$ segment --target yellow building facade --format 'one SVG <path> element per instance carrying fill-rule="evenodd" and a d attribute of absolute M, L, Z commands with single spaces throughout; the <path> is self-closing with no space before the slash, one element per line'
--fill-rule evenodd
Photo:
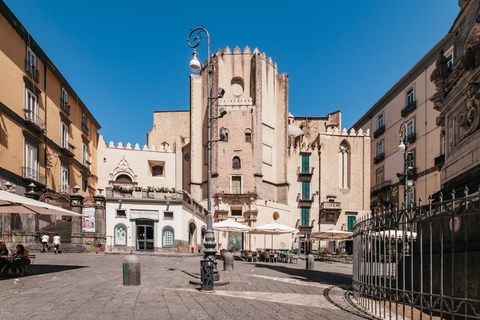
<path fill-rule="evenodd" d="M 6 5 L 2 2 L 0 6 L 0 88 L 0 177 L 1 187 L 22 195 L 32 189 L 41 195 L 40 200 L 50 200 L 64 206 L 70 206 L 69 195 L 78 193 L 86 199 L 92 200 L 97 188 L 97 175 L 96 162 L 99 124 L 67 81 Z M 2 225 L 2 236 L 8 238 L 13 232 L 24 233 L 27 229 L 23 218 L 12 222 L 5 218 Z"/>

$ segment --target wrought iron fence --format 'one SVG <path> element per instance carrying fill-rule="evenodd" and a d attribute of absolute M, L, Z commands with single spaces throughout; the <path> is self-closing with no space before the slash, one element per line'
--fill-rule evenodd
<path fill-rule="evenodd" d="M 431 197 L 425 206 L 420 198 L 418 206 L 399 209 L 386 209 L 375 212 L 370 216 L 359 220 L 354 227 L 354 256 L 353 287 L 358 303 L 375 314 L 390 319 L 480 319 L 480 210 L 479 191 L 472 196 L 465 187 L 464 196 L 458 199 L 452 191 L 450 200 L 445 200 L 440 192 L 438 201 L 434 202 Z"/>

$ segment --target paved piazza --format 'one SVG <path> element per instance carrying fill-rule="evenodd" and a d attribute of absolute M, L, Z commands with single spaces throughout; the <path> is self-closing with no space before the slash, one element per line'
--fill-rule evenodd
<path fill-rule="evenodd" d="M 215 286 L 214 292 L 208 293 L 200 292 L 198 286 L 190 284 L 191 280 L 198 280 L 201 256 L 138 255 L 141 266 L 141 286 L 123 286 L 123 261 L 126 255 L 85 253 L 70 253 L 55 255 L 51 253 L 37 253 L 33 268 L 35 275 L 15 278 L 0 278 L 0 319 L 208 319 L 371 319 L 369 315 L 350 303 L 352 264 L 315 262 L 315 270 L 305 270 L 305 261 L 301 260 L 296 264 L 235 261 L 235 270 L 231 272 L 220 271 L 221 281 L 232 281 L 226 286 Z M 219 261 L 219 270 L 223 270 L 223 261 Z"/>

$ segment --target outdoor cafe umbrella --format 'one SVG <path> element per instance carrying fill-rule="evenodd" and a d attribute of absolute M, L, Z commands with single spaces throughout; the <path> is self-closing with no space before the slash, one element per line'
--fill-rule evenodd
<path fill-rule="evenodd" d="M 231 232 L 246 232 L 251 230 L 251 228 L 234 220 L 235 219 L 226 219 L 228 220 L 221 221 L 213 224 L 212 229 L 218 231 L 225 231 L 230 233 Z"/>
<path fill-rule="evenodd" d="M 353 233 L 351 232 L 350 232 L 331 229 L 327 230 L 319 231 L 313 234 L 310 238 L 312 240 L 317 240 L 330 241 L 347 239 L 353 236 Z"/>
<path fill-rule="evenodd" d="M 0 191 L 0 213 L 34 214 L 47 215 L 55 215 L 72 216 L 76 216 L 81 217 L 82 215 L 66 209 L 46 203 L 35 200 L 16 194 L 5 191 Z"/>
<path fill-rule="evenodd" d="M 251 234 L 271 234 L 272 236 L 272 250 L 273 248 L 273 235 L 284 234 L 292 233 L 294 234 L 299 232 L 299 230 L 285 225 L 280 224 L 276 222 L 271 222 L 260 226 L 252 228 L 252 230 L 248 232 Z M 266 247 L 265 243 L 264 246 Z"/>

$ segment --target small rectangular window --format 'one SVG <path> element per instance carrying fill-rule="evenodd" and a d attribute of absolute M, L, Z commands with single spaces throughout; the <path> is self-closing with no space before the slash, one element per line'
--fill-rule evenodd
<path fill-rule="evenodd" d="M 384 167 L 382 166 L 376 170 L 376 185 L 379 185 L 384 182 Z"/>
<path fill-rule="evenodd" d="M 37 57 L 29 47 L 27 47 L 27 53 L 26 55 L 27 57 L 25 61 L 25 69 L 33 78 L 37 83 L 39 78 L 39 73 L 37 67 Z"/>
<path fill-rule="evenodd" d="M 69 125 L 62 121 L 61 124 L 60 148 L 69 149 Z"/>
<path fill-rule="evenodd" d="M 406 94 L 407 106 L 409 106 L 413 105 L 414 101 L 415 101 L 414 96 L 414 87 L 412 86 L 411 88 L 407 90 Z"/>
<path fill-rule="evenodd" d="M 84 113 L 82 116 L 82 130 L 87 134 L 89 133 L 88 124 L 88 119 L 86 115 Z"/>
<path fill-rule="evenodd" d="M 333 213 L 326 213 L 326 221 L 330 222 L 334 222 L 335 220 L 335 214 Z"/>
<path fill-rule="evenodd" d="M 119 217 L 126 217 L 126 210 L 124 209 L 116 209 L 116 215 Z"/>
<path fill-rule="evenodd" d="M 377 120 L 377 129 L 380 129 L 384 127 L 384 114 L 382 113 L 378 115 Z"/>
<path fill-rule="evenodd" d="M 69 113 L 69 107 L 70 109 L 69 102 L 69 96 L 67 92 L 64 88 L 62 88 L 61 97 L 61 107 L 65 112 Z"/>
<path fill-rule="evenodd" d="M 86 167 L 90 166 L 89 165 L 88 158 L 88 145 L 84 143 L 82 143 L 82 164 Z"/>
<path fill-rule="evenodd" d="M 173 212 L 171 211 L 164 211 L 164 220 L 173 220 L 174 216 L 173 217 Z"/>
<path fill-rule="evenodd" d="M 245 135 L 245 142 L 251 142 L 251 132 L 246 132 Z"/>
<path fill-rule="evenodd" d="M 61 164 L 60 169 L 60 192 L 63 193 L 69 194 L 69 171 L 68 166 Z"/>
<path fill-rule="evenodd" d="M 239 210 L 232 209 L 232 216 L 242 216 L 242 211 L 241 209 Z"/>
<path fill-rule="evenodd" d="M 379 156 L 383 154 L 384 154 L 384 141 L 383 139 L 381 140 L 377 143 L 377 156 Z"/>
<path fill-rule="evenodd" d="M 86 179 L 82 179 L 82 190 L 85 194 L 87 192 L 88 184 Z"/>
<path fill-rule="evenodd" d="M 310 208 L 308 207 L 301 207 L 301 226 L 306 227 L 310 226 Z"/>

